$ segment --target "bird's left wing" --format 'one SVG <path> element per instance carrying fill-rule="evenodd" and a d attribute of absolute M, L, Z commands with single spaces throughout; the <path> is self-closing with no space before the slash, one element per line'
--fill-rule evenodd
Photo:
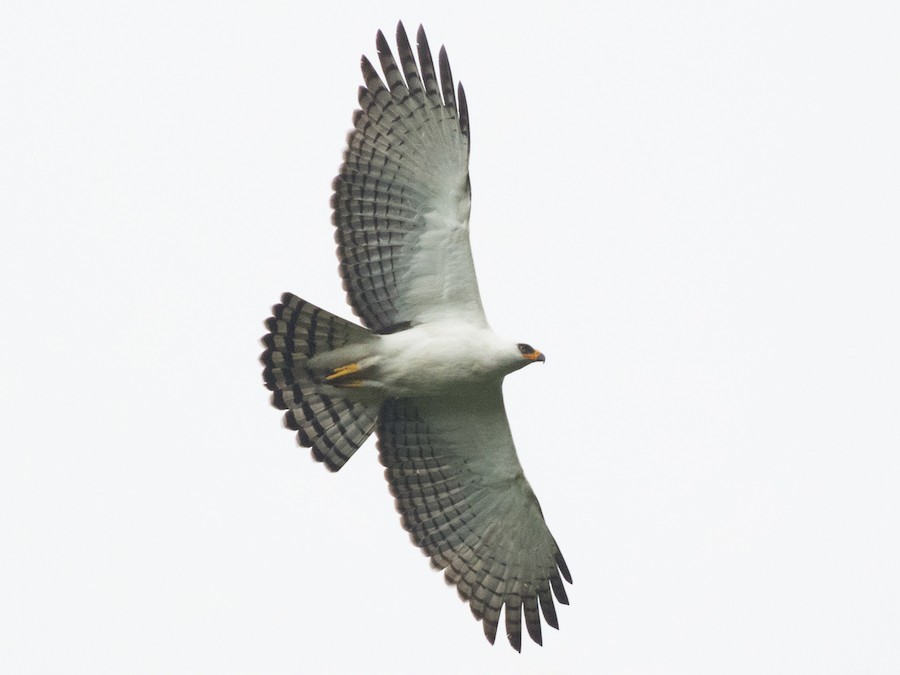
<path fill-rule="evenodd" d="M 334 179 L 332 203 L 340 269 L 349 302 L 364 324 L 376 332 L 384 333 L 449 316 L 481 325 L 485 323 L 469 242 L 470 187 L 468 170 L 469 121 L 463 88 L 455 89 L 445 49 L 441 48 L 436 70 L 423 29 L 417 33 L 418 64 L 402 24 L 397 29 L 399 64 L 380 30 L 376 41 L 384 82 L 365 55 L 361 62 L 365 85 L 359 89 L 359 104 L 339 175 Z"/>
<path fill-rule="evenodd" d="M 542 642 L 539 606 L 548 625 L 559 628 L 551 591 L 560 603 L 568 603 L 561 576 L 571 583 L 571 576 L 517 458 L 505 411 L 499 382 L 495 386 L 461 391 L 455 396 L 389 400 L 382 405 L 378 430 L 380 458 L 404 525 L 415 544 L 424 550 L 436 568 L 444 569 L 447 581 L 457 586 L 460 596 L 469 603 L 474 616 L 483 622 L 485 635 L 493 644 L 501 612 L 504 605 L 506 632 L 511 645 L 520 651 L 522 613 L 529 634 L 538 644 Z"/>

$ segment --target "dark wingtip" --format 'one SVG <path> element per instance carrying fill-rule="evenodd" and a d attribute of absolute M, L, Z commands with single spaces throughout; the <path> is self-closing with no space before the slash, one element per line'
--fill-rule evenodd
<path fill-rule="evenodd" d="M 379 54 L 387 53 L 391 52 L 387 41 L 382 31 L 379 29 L 376 34 L 376 48 Z"/>
<path fill-rule="evenodd" d="M 558 631 L 559 627 L 558 620 L 556 613 L 551 592 L 545 587 L 543 591 L 540 592 L 538 597 L 541 611 L 547 624 Z"/>
<path fill-rule="evenodd" d="M 483 628 L 485 636 L 488 641 L 491 645 L 495 644 L 496 635 L 498 627 L 499 620 L 495 621 L 484 619 L 483 622 Z"/>
<path fill-rule="evenodd" d="M 459 128 L 464 137 L 468 139 L 470 138 L 470 126 L 467 102 L 464 89 L 462 84 L 460 81 L 457 86 L 457 101 L 459 117 Z"/>
<path fill-rule="evenodd" d="M 373 76 L 377 75 L 374 67 L 371 62 L 365 54 L 362 54 L 360 61 L 360 65 L 364 75 L 364 79 L 368 80 L 369 76 Z M 364 88 L 360 87 L 362 89 Z"/>
<path fill-rule="evenodd" d="M 515 633 L 508 633 L 507 635 L 510 645 L 519 653 L 521 653 L 522 644 L 521 637 L 521 632 L 517 632 Z"/>
<path fill-rule="evenodd" d="M 442 45 L 439 51 L 439 56 L 438 60 L 441 83 L 441 89 L 444 105 L 458 112 L 457 106 L 455 88 L 446 47 Z"/>
<path fill-rule="evenodd" d="M 558 566 L 563 576 L 567 582 L 571 584 L 573 583 L 571 574 L 561 553 L 557 551 L 555 558 Z"/>

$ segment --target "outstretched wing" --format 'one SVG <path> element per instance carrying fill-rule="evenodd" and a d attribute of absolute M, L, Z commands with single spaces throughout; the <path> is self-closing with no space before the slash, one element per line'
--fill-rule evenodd
<path fill-rule="evenodd" d="M 340 268 L 349 302 L 367 327 L 383 333 L 449 316 L 485 324 L 469 243 L 470 184 L 468 174 L 469 128 L 464 92 L 460 84 L 457 97 L 445 49 L 441 48 L 439 56 L 440 83 L 436 74 L 424 30 L 420 27 L 417 34 L 418 66 L 403 26 L 397 25 L 399 66 L 380 30 L 376 42 L 386 86 L 365 55 L 360 62 L 366 86 L 359 88 L 360 109 L 356 112 L 340 172 L 333 184 L 332 206 Z"/>
<path fill-rule="evenodd" d="M 460 596 L 469 603 L 474 616 L 483 622 L 485 636 L 494 643 L 501 609 L 505 605 L 506 634 L 514 648 L 521 650 L 521 615 L 534 642 L 542 643 L 539 604 L 548 625 L 559 628 L 551 591 L 560 603 L 569 604 L 560 575 L 571 583 L 571 577 L 562 556 L 544 520 L 538 501 L 524 476 L 515 451 L 498 382 L 497 386 L 460 392 L 458 396 L 391 400 L 382 405 L 378 430 L 381 461 L 402 519 L 415 544 L 429 555 L 434 566 L 445 571 L 447 582 L 457 585 Z"/>

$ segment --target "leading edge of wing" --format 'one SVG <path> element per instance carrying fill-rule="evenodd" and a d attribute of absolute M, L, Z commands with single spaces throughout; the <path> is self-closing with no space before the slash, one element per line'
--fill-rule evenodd
<path fill-rule="evenodd" d="M 470 191 L 468 172 L 469 118 L 463 86 L 455 87 L 445 48 L 441 47 L 436 70 L 424 31 L 420 25 L 417 36 L 418 61 L 401 22 L 397 27 L 398 62 L 381 30 L 375 41 L 384 80 L 366 56 L 362 56 L 361 67 L 365 84 L 359 91 L 360 108 L 355 112 L 341 169 L 333 184 L 332 206 L 341 276 L 350 304 L 366 326 L 379 332 L 404 323 L 416 324 L 450 314 L 485 323 L 468 238 Z"/>
<path fill-rule="evenodd" d="M 381 462 L 403 524 L 415 544 L 427 554 L 436 568 L 444 570 L 447 582 L 456 586 L 460 597 L 469 603 L 473 615 L 482 622 L 486 638 L 493 644 L 503 609 L 507 636 L 514 649 L 521 650 L 522 617 L 531 639 L 542 644 L 540 613 L 548 625 L 559 628 L 553 600 L 569 604 L 562 578 L 571 583 L 571 575 L 518 461 L 503 406 L 500 387 L 465 397 L 391 400 L 384 404 L 379 416 L 378 443 Z"/>

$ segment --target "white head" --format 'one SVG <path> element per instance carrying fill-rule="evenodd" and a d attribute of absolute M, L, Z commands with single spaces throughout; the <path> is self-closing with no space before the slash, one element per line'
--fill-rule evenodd
<path fill-rule="evenodd" d="M 513 365 L 513 370 L 517 370 L 525 366 L 535 362 L 545 362 L 545 356 L 539 351 L 534 348 L 530 345 L 525 343 L 517 343 L 515 346 L 515 352 L 510 354 L 511 365 Z"/>

